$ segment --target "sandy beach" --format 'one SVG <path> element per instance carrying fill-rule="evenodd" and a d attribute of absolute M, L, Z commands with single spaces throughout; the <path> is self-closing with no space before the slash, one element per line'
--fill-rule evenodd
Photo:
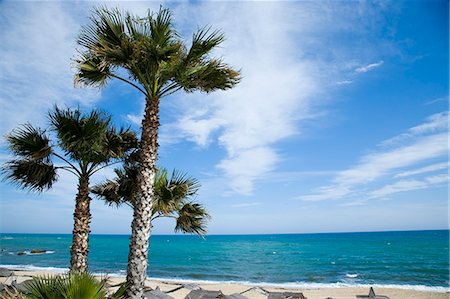
<path fill-rule="evenodd" d="M 309 299 L 323 299 L 329 297 L 336 299 L 355 299 L 357 295 L 368 295 L 369 287 L 346 287 L 324 288 L 278 288 L 261 285 L 257 285 L 230 283 L 188 283 L 184 281 L 160 281 L 148 279 L 146 282 L 146 286 L 153 289 L 159 288 L 160 290 L 177 299 L 183 299 L 189 292 L 199 287 L 206 290 L 218 291 L 219 289 L 224 295 L 241 294 L 250 299 L 267 299 L 267 291 L 274 292 L 301 292 Z M 425 291 L 421 290 L 379 287 L 375 287 L 376 295 L 383 295 L 387 296 L 391 299 L 446 299 L 450 298 L 450 292 Z M 58 272 L 46 271 L 36 271 L 14 270 L 14 276 L 10 277 L 0 277 L 0 283 L 6 284 L 10 284 L 13 279 L 20 283 L 30 279 L 35 276 L 50 275 L 56 274 Z M 109 281 L 110 285 L 115 285 L 124 281 L 125 277 L 109 277 Z"/>

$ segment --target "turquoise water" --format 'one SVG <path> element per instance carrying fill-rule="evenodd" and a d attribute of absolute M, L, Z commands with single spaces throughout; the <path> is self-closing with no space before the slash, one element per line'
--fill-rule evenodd
<path fill-rule="evenodd" d="M 207 236 L 205 240 L 195 236 L 156 235 L 151 238 L 149 277 L 167 279 L 222 281 L 234 281 L 254 283 L 268 283 L 288 285 L 321 284 L 333 285 L 346 284 L 355 285 L 359 284 L 398 285 L 409 287 L 427 286 L 449 288 L 449 230 L 434 231 L 308 234 L 264 235 L 217 235 Z M 69 267 L 69 251 L 72 235 L 41 234 L 2 234 L 0 236 L 0 265 L 27 268 L 60 268 L 65 269 Z M 129 237 L 124 235 L 91 235 L 89 263 L 91 272 L 125 275 L 128 251 Z M 17 256 L 17 251 L 29 251 L 33 249 L 43 249 L 51 251 L 45 254 Z"/>

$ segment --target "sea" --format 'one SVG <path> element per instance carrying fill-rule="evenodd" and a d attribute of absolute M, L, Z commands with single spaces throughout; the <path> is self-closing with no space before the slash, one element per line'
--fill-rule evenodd
<path fill-rule="evenodd" d="M 379 286 L 434 291 L 449 291 L 449 230 L 422 231 L 369 232 L 357 233 L 284 234 L 266 235 L 208 235 L 203 239 L 197 236 L 183 235 L 155 235 L 151 237 L 150 244 L 148 276 L 155 279 L 197 282 L 233 282 L 292 288 L 303 287 Z M 0 267 L 5 267 L 36 270 L 44 269 L 63 272 L 69 270 L 71 234 L 14 234 L 0 233 Z M 122 276 L 126 274 L 129 239 L 128 235 L 99 235 L 93 234 L 90 239 L 89 268 L 91 272 L 113 276 Z M 48 251 L 42 254 L 31 254 L 31 249 L 40 249 Z M 17 255 L 18 251 L 26 254 Z"/>

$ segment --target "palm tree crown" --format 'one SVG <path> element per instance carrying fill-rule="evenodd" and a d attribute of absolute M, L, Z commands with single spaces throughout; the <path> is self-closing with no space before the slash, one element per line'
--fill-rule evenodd
<path fill-rule="evenodd" d="M 58 179 L 58 170 L 68 171 L 79 177 L 90 176 L 102 168 L 110 162 L 121 158 L 132 149 L 137 148 L 137 140 L 134 132 L 122 129 L 118 130 L 111 126 L 111 121 L 109 116 L 103 112 L 93 111 L 89 114 L 82 114 L 79 109 L 70 109 L 62 110 L 56 107 L 49 114 L 50 125 L 49 130 L 45 130 L 26 124 L 20 128 L 12 131 L 6 138 L 10 151 L 18 158 L 8 161 L 2 168 L 6 179 L 26 189 L 41 192 L 52 187 L 54 182 Z M 57 142 L 51 143 L 48 131 L 54 132 L 56 136 Z M 59 159 L 63 166 L 55 165 L 52 158 Z"/>
<path fill-rule="evenodd" d="M 78 71 L 75 79 L 75 83 L 96 86 L 104 86 L 109 79 L 116 78 L 130 84 L 145 94 L 146 98 L 162 97 L 183 89 L 187 92 L 199 91 L 210 92 L 219 89 L 224 90 L 232 87 L 240 81 L 239 73 L 223 63 L 221 59 L 209 57 L 211 51 L 224 41 L 224 36 L 218 31 L 212 31 L 208 28 L 198 30 L 193 36 L 190 48 L 186 47 L 173 27 L 170 10 L 161 8 L 156 15 L 149 11 L 147 17 L 141 18 L 121 11 L 117 9 L 96 8 L 91 19 L 91 23 L 82 29 L 77 42 L 82 48 L 80 57 L 76 60 Z M 128 73 L 128 78 L 121 76 L 118 69 L 124 68 Z"/>
<path fill-rule="evenodd" d="M 209 216 L 205 209 L 202 205 L 191 200 L 197 193 L 201 185 L 198 180 L 178 171 L 173 171 L 170 177 L 167 170 L 159 168 L 156 175 L 154 185 L 154 197 L 152 209 L 152 221 L 158 218 L 165 217 L 174 218 L 176 222 L 175 232 L 192 233 L 202 236 L 206 233 L 206 222 Z M 126 163 L 123 167 L 115 169 L 115 178 L 96 185 L 92 188 L 92 192 L 101 198 L 108 205 L 118 207 L 122 205 L 127 205 L 133 208 L 133 202 L 137 192 L 137 183 L 138 167 L 137 163 Z"/>

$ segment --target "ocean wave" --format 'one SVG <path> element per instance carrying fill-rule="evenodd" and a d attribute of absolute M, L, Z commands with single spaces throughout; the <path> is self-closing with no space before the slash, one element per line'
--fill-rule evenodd
<path fill-rule="evenodd" d="M 49 267 L 45 267 L 30 265 L 20 265 L 4 264 L 0 264 L 0 267 L 9 269 L 15 271 L 13 270 L 24 271 L 49 271 L 59 273 L 64 273 L 69 271 L 69 268 Z"/>
<path fill-rule="evenodd" d="M 0 240 L 11 240 L 15 238 L 12 237 L 1 237 Z"/>
<path fill-rule="evenodd" d="M 358 276 L 358 274 L 348 274 L 347 272 L 346 277 L 351 278 L 357 278 Z"/>
<path fill-rule="evenodd" d="M 450 287 L 437 286 L 415 285 L 407 284 L 403 285 L 399 284 L 376 284 L 354 283 L 341 282 L 329 283 L 294 282 L 277 283 L 242 281 L 230 281 L 208 280 L 183 279 L 179 278 L 164 278 L 147 276 L 147 279 L 162 282 L 169 282 L 185 284 L 191 283 L 200 284 L 239 284 L 252 287 L 256 286 L 265 287 L 291 289 L 313 289 L 336 288 L 345 288 L 350 287 L 367 288 L 371 287 L 378 288 L 399 289 L 442 293 L 450 292 Z M 69 271 L 69 268 L 47 267 L 43 267 L 31 265 L 14 265 L 0 264 L 0 267 L 7 268 L 13 270 L 45 271 L 49 271 L 57 273 L 65 273 Z M 93 271 L 93 275 L 126 278 L 126 270 L 119 270 L 114 272 L 107 272 Z"/>

